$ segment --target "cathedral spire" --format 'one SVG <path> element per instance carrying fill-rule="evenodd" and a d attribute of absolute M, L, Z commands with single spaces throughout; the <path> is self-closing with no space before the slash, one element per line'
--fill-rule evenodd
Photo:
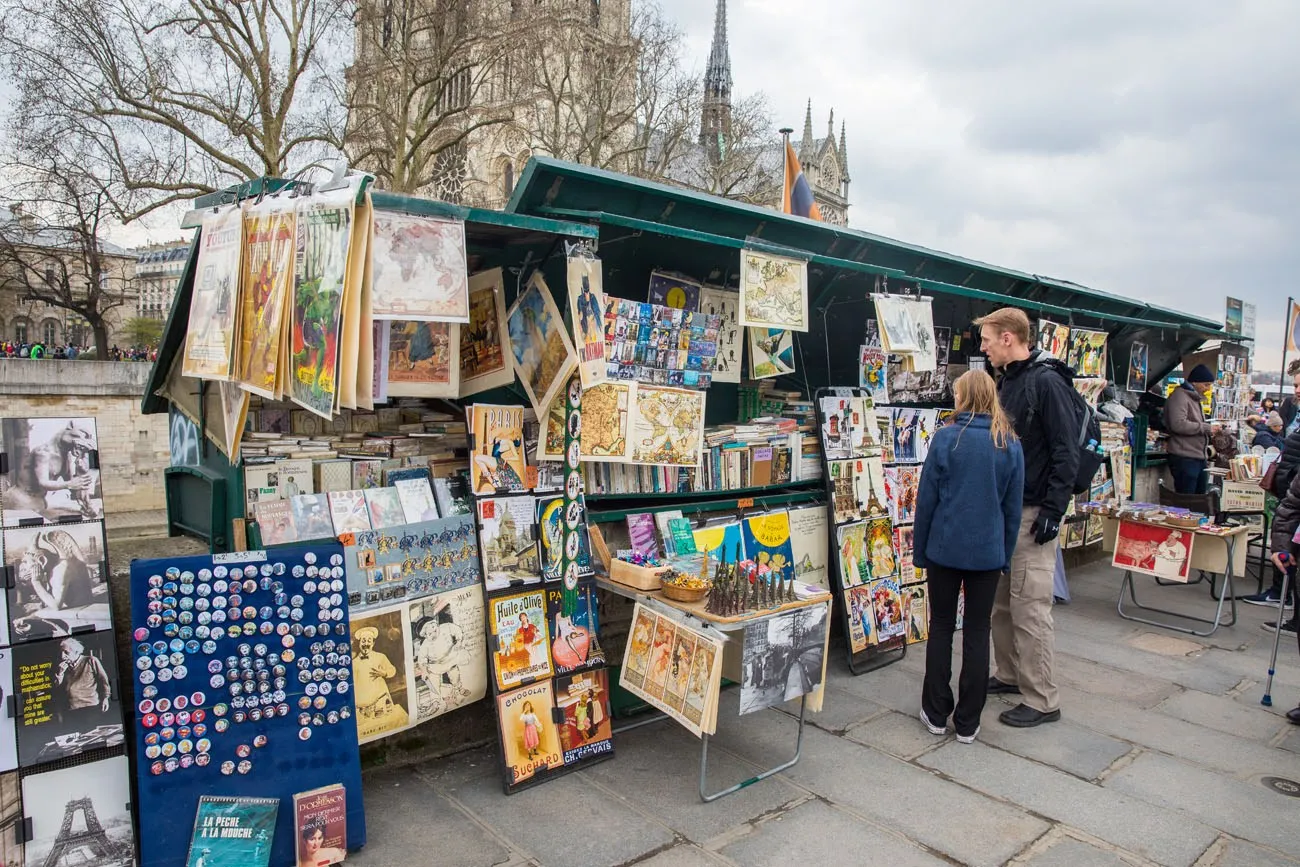
<path fill-rule="evenodd" d="M 724 159 L 731 126 L 731 98 L 733 82 L 727 34 L 727 0 L 717 0 L 713 41 L 704 82 L 704 101 L 701 124 L 700 144 L 705 147 L 715 164 Z"/>
<path fill-rule="evenodd" d="M 845 124 L 842 120 L 839 144 L 839 158 L 843 181 L 847 184 L 850 178 L 847 155 L 846 132 Z"/>
<path fill-rule="evenodd" d="M 799 156 L 802 163 L 807 158 L 808 160 L 813 155 L 814 143 L 812 123 L 812 104 L 810 98 L 807 107 L 805 123 Z"/>

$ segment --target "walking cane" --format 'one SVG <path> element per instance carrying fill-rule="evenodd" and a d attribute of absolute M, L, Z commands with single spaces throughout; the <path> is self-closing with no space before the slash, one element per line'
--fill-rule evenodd
<path fill-rule="evenodd" d="M 1295 561 L 1290 555 L 1285 553 L 1279 556 L 1286 565 L 1283 574 L 1277 626 L 1264 694 L 1261 700 L 1261 704 L 1266 707 L 1272 707 L 1271 689 L 1275 672 L 1280 639 L 1283 632 L 1282 628 L 1285 618 L 1286 602 L 1289 598 L 1288 594 L 1295 570 Z"/>

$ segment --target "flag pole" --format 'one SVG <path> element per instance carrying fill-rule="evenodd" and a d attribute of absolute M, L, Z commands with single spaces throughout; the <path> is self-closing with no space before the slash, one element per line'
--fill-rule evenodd
<path fill-rule="evenodd" d="M 1284 389 L 1285 379 L 1287 375 L 1287 358 L 1288 350 L 1291 340 L 1291 331 L 1293 327 L 1292 316 L 1294 309 L 1294 301 L 1293 297 L 1288 297 L 1286 314 L 1284 320 L 1283 349 L 1279 379 L 1279 385 L 1278 402 L 1281 402 Z"/>

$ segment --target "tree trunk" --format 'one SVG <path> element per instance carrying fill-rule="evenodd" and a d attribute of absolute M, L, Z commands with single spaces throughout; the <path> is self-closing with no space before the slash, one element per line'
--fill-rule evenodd
<path fill-rule="evenodd" d="M 109 348 L 108 339 L 108 333 L 106 325 L 101 317 L 88 318 L 94 338 L 95 351 L 92 357 L 95 360 L 108 360 L 108 352 Z"/>

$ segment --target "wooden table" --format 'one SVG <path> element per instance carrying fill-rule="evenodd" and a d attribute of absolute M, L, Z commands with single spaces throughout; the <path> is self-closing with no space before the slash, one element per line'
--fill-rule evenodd
<path fill-rule="evenodd" d="M 1214 581 L 1210 583 L 1211 596 L 1218 604 L 1213 618 L 1205 618 L 1143 605 L 1136 598 L 1133 570 L 1126 570 L 1120 587 L 1117 608 L 1119 615 L 1124 619 L 1165 628 L 1201 637 L 1212 635 L 1221 625 L 1234 626 L 1237 618 L 1234 576 L 1245 571 L 1247 546 L 1238 543 L 1246 539 L 1250 527 L 1242 526 L 1223 532 L 1204 532 L 1162 523 L 1124 518 L 1125 522 L 1195 534 L 1189 569 L 1202 573 L 1189 585 L 1199 583 L 1207 573 L 1224 575 L 1223 591 L 1214 598 Z M 1203 631 L 1164 620 L 1149 619 L 1125 612 L 1124 599 L 1126 591 L 1134 609 L 1211 626 Z M 1114 552 L 1121 519 L 1107 517 L 1105 521 L 1103 548 L 1109 552 Z M 1231 620 L 1223 621 L 1225 602 L 1229 603 Z M 1159 583 L 1167 584 L 1159 578 L 1153 578 Z"/>
<path fill-rule="evenodd" d="M 718 632 L 728 641 L 732 640 L 730 633 L 743 633 L 748 628 L 798 609 L 822 605 L 827 607 L 827 645 L 829 645 L 832 597 L 829 592 L 783 604 L 775 608 L 732 617 L 721 617 L 708 613 L 704 602 L 685 603 L 665 598 L 661 591 L 645 591 L 615 582 L 602 575 L 597 575 L 598 587 L 640 603 L 662 615 L 674 618 L 694 629 Z M 711 802 L 738 791 L 794 766 L 800 760 L 807 710 L 820 711 L 825 691 L 825 663 L 828 647 L 823 647 L 823 682 L 813 693 L 802 696 L 793 756 L 747 779 L 715 792 L 709 792 L 707 781 L 709 733 L 701 734 L 699 792 L 702 801 Z M 617 728 L 618 733 L 669 718 L 664 714 L 655 714 L 646 718 Z"/>

